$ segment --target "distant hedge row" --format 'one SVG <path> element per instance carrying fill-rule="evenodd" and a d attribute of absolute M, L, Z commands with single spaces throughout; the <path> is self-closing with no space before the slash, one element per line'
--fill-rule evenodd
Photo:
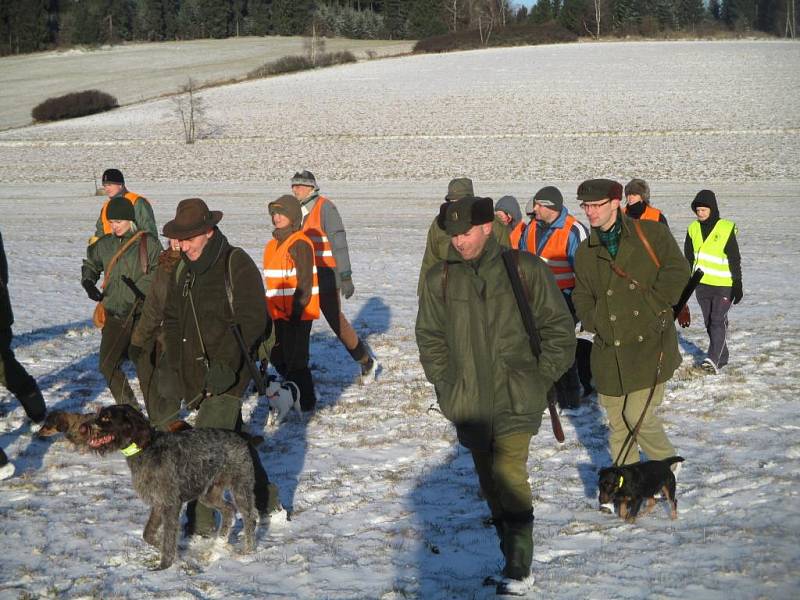
<path fill-rule="evenodd" d="M 573 42 L 579 37 L 574 33 L 552 21 L 544 24 L 533 24 L 513 25 L 500 29 L 493 30 L 488 35 L 484 31 L 484 40 L 481 39 L 481 33 L 477 30 L 470 30 L 430 37 L 419 41 L 415 44 L 414 52 L 429 53 L 476 49 L 487 47 L 499 47 Z"/>
<path fill-rule="evenodd" d="M 284 73 L 287 73 L 318 68 L 326 67 L 338 64 L 353 63 L 358 61 L 351 51 L 340 51 L 342 52 L 324 53 L 320 53 L 313 62 L 309 56 L 299 55 L 286 56 L 274 61 L 265 64 L 248 73 L 248 78 L 257 78 Z"/>
<path fill-rule="evenodd" d="M 53 121 L 89 115 L 110 110 L 119 107 L 117 100 L 114 96 L 98 90 L 86 90 L 48 99 L 34 107 L 31 114 L 34 121 L 41 122 Z"/>

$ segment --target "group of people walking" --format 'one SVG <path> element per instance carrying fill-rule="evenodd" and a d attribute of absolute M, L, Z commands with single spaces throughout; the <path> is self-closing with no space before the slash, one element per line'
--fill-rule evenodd
<path fill-rule="evenodd" d="M 576 196 L 589 224 L 589 229 L 567 212 L 561 191 L 551 185 L 538 190 L 526 204 L 527 224 L 515 197 L 503 196 L 493 207 L 491 199 L 476 196 L 469 178 L 452 179 L 443 203 L 429 231 L 418 284 L 419 306 L 416 335 L 424 372 L 434 387 L 441 413 L 455 425 L 459 442 L 471 451 L 482 494 L 489 507 L 505 562 L 503 570 L 483 583 L 496 586 L 497 595 L 525 595 L 532 585 L 533 511 L 527 467 L 529 441 L 539 428 L 549 395 L 555 395 L 564 412 L 578 408 L 581 398 L 576 362 L 576 326 L 593 337 L 591 353 L 592 384 L 608 417 L 610 454 L 616 466 L 669 458 L 676 453 L 656 412 L 664 397 L 665 385 L 681 362 L 674 312 L 694 270 L 704 270 L 696 293 L 711 342 L 702 368 L 715 374 L 728 360 L 726 336 L 728 308 L 742 299 L 741 268 L 734 223 L 720 219 L 713 191 L 699 191 L 692 204 L 698 219 L 689 226 L 683 256 L 662 212 L 651 205 L 649 185 L 639 178 L 624 186 L 610 179 L 589 179 L 578 186 Z M 681 311 L 680 325 L 689 326 L 688 309 Z"/>
<path fill-rule="evenodd" d="M 532 195 L 525 205 L 526 222 L 516 197 L 504 196 L 497 202 L 476 195 L 470 178 L 452 179 L 443 202 L 429 228 L 417 289 L 420 303 L 415 328 L 421 362 L 444 416 L 455 424 L 459 442 L 470 450 L 506 563 L 501 573 L 486 580 L 501 594 L 525 593 L 531 584 L 533 511 L 527 464 L 530 441 L 539 428 L 549 395 L 566 411 L 579 410 L 582 398 L 576 348 L 576 327 L 592 336 L 591 383 L 608 415 L 610 452 L 616 465 L 670 457 L 676 453 L 655 410 L 662 402 L 665 384 L 682 361 L 672 312 L 695 269 L 704 271 L 696 292 L 711 343 L 702 368 L 714 374 L 728 363 L 727 310 L 742 299 L 742 275 L 735 223 L 721 218 L 713 191 L 700 190 L 691 205 L 698 218 L 687 230 L 683 256 L 661 212 L 650 204 L 650 187 L 640 178 L 623 185 L 605 178 L 581 182 L 576 195 L 590 227 L 568 213 L 561 190 L 547 185 Z M 313 411 L 317 400 L 308 358 L 312 322 L 322 314 L 360 369 L 362 384 L 373 380 L 378 367 L 377 359 L 343 314 L 340 295 L 349 299 L 355 291 L 345 229 L 336 206 L 321 193 L 313 174 L 303 169 L 290 178 L 291 192 L 268 203 L 268 214 L 274 229 L 263 253 L 261 270 L 246 252 L 230 243 L 219 227 L 224 215 L 198 198 L 183 199 L 162 232 L 169 246 L 162 250 L 150 201 L 126 189 L 121 171 L 109 168 L 102 176 L 107 196 L 83 262 L 81 281 L 88 297 L 97 303 L 94 322 L 101 327 L 100 369 L 116 402 L 139 405 L 120 365 L 127 357 L 135 365 L 147 414 L 156 428 L 166 429 L 183 408 L 197 411 L 195 426 L 241 430 L 242 397 L 254 375 L 253 360 L 257 354 L 299 387 L 302 410 Z M 43 420 L 46 408 L 39 388 L 16 361 L 10 348 L 12 316 L 7 289 L 8 272 L 2 251 L 0 301 L 0 380 L 20 401 L 33 422 Z M 264 512 L 278 506 L 277 492 L 254 450 L 257 506 Z M 200 506 L 191 509 L 190 528 L 201 533 L 214 529 L 213 513 Z M 684 311 L 678 321 L 687 327 L 690 319 Z M 628 443 L 634 422 L 638 424 L 633 443 Z M 8 466 L 2 453 L 0 468 Z"/>

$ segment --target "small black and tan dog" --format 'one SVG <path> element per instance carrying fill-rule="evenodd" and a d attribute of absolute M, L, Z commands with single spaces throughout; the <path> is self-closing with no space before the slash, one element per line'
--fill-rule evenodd
<path fill-rule="evenodd" d="M 619 516 L 628 522 L 633 523 L 638 515 L 643 501 L 647 498 L 648 502 L 644 515 L 652 511 L 655 505 L 655 495 L 660 491 L 670 504 L 670 518 L 677 519 L 676 479 L 669 465 L 685 461 L 681 456 L 674 456 L 663 460 L 655 460 L 622 466 L 602 468 L 599 472 L 599 504 L 616 503 L 619 508 Z"/>
<path fill-rule="evenodd" d="M 81 425 L 88 437 L 88 446 L 102 454 L 116 450 L 124 453 L 132 475 L 133 486 L 139 497 L 151 507 L 151 512 L 143 533 L 144 541 L 160 550 L 160 570 L 169 567 L 176 557 L 180 510 L 184 502 L 196 500 L 222 513 L 221 537 L 226 538 L 234 521 L 236 507 L 243 516 L 244 552 L 254 552 L 257 515 L 254 503 L 254 465 L 247 438 L 235 432 L 218 429 L 193 429 L 171 432 L 156 431 L 139 411 L 127 404 L 103 408 L 92 422 Z M 224 490 L 231 490 L 235 506 L 225 499 Z"/>

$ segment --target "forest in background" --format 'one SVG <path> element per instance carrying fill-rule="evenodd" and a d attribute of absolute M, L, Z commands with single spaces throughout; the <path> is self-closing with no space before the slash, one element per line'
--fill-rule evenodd
<path fill-rule="evenodd" d="M 0 0 L 0 55 L 17 54 L 79 45 L 90 46 L 138 41 L 163 41 L 240 36 L 293 35 L 335 36 L 359 39 L 418 39 L 475 31 L 482 42 L 498 36 L 507 28 L 528 24 L 554 24 L 576 35 L 596 38 L 611 36 L 662 36 L 669 33 L 756 32 L 783 37 L 795 37 L 797 0 L 540 0 L 530 9 L 512 0 Z"/>

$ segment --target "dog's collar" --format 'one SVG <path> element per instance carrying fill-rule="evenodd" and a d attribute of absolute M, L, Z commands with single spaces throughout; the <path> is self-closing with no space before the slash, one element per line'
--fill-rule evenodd
<path fill-rule="evenodd" d="M 622 476 L 620 476 L 618 481 L 617 484 L 617 490 L 621 489 L 624 483 L 624 477 Z"/>
<path fill-rule="evenodd" d="M 132 443 L 126 447 L 121 449 L 122 454 L 127 457 L 130 457 L 138 453 L 142 450 L 136 443 Z"/>

